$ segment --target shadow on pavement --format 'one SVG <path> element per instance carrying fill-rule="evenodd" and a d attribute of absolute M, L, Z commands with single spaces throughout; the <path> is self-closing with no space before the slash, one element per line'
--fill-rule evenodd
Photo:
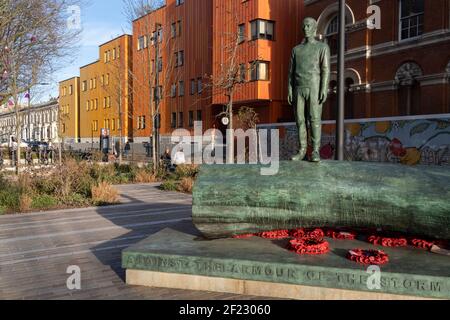
<path fill-rule="evenodd" d="M 121 194 L 122 199 L 128 199 L 125 204 L 112 207 L 99 207 L 96 211 L 98 214 L 111 222 L 115 225 L 130 231 L 113 239 L 108 240 L 101 244 L 91 248 L 92 252 L 103 265 L 110 266 L 113 271 L 117 274 L 122 281 L 125 281 L 125 271 L 121 266 L 121 254 L 123 250 L 169 227 L 175 230 L 197 235 L 198 232 L 192 223 L 192 205 L 184 203 L 175 203 L 163 202 L 177 194 L 173 193 L 166 193 L 153 185 L 148 185 L 148 192 L 154 193 L 157 197 L 160 196 L 162 200 L 152 200 L 152 202 L 143 201 L 128 194 Z M 180 194 L 180 198 L 187 199 L 185 194 Z"/>

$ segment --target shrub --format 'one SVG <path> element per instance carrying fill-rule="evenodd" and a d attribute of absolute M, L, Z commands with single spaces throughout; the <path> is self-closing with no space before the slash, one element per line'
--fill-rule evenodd
<path fill-rule="evenodd" d="M 26 212 L 30 211 L 33 199 L 28 195 L 26 194 L 21 194 L 19 200 L 19 211 L 23 213 Z"/>
<path fill-rule="evenodd" d="M 41 194 L 43 195 L 37 195 L 32 198 L 31 208 L 40 210 L 49 209 L 50 209 L 57 206 L 58 202 L 56 198 L 52 196 L 45 194 Z"/>
<path fill-rule="evenodd" d="M 6 185 L 0 189 L 0 207 L 4 208 L 4 213 L 9 212 L 14 212 L 18 210 L 19 209 L 20 197 L 20 191 L 18 187 L 8 184 Z"/>
<path fill-rule="evenodd" d="M 176 181 L 172 180 L 168 180 L 161 184 L 160 188 L 165 191 L 178 191 L 178 185 Z"/>
<path fill-rule="evenodd" d="M 59 199 L 59 202 L 64 205 L 70 207 L 83 207 L 91 205 L 91 199 L 86 198 L 85 196 L 81 194 L 74 193 L 64 198 Z"/>
<path fill-rule="evenodd" d="M 91 191 L 92 195 L 92 199 L 93 201 L 96 205 L 100 205 L 113 204 L 118 203 L 118 199 L 119 197 L 117 189 L 115 188 L 110 184 L 106 182 L 100 182 L 97 186 L 93 186 Z"/>
<path fill-rule="evenodd" d="M 178 178 L 180 180 L 184 178 L 195 178 L 197 175 L 199 170 L 199 166 L 197 165 L 180 165 L 179 167 L 178 165 L 175 171 L 175 174 Z"/>
<path fill-rule="evenodd" d="M 195 181 L 193 178 L 183 178 L 178 185 L 178 191 L 191 194 L 192 192 Z"/>
<path fill-rule="evenodd" d="M 146 170 L 142 169 L 136 173 L 136 175 L 134 181 L 137 183 L 152 183 L 158 181 L 157 177 L 152 173 Z"/>

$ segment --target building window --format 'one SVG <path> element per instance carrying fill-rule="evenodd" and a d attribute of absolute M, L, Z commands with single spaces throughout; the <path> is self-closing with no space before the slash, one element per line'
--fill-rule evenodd
<path fill-rule="evenodd" d="M 400 30 L 401 34 L 400 36 L 401 40 L 418 37 L 423 34 L 424 24 L 424 0 L 400 0 Z"/>
<path fill-rule="evenodd" d="M 172 128 L 176 128 L 177 120 L 177 115 L 174 111 L 174 113 L 172 113 L 171 118 L 171 126 Z"/>
<path fill-rule="evenodd" d="M 158 59 L 158 72 L 162 72 L 163 66 L 163 61 L 161 57 Z"/>
<path fill-rule="evenodd" d="M 180 97 L 185 95 L 185 88 L 184 81 L 179 81 L 179 95 Z"/>
<path fill-rule="evenodd" d="M 269 80 L 269 62 L 261 61 L 256 61 L 252 63 L 251 76 L 251 81 L 265 81 Z"/>
<path fill-rule="evenodd" d="M 176 37 L 177 33 L 177 25 L 176 23 L 172 23 L 171 26 L 171 37 L 174 38 Z"/>
<path fill-rule="evenodd" d="M 163 30 L 161 27 L 157 32 L 158 41 L 161 43 L 163 40 Z"/>
<path fill-rule="evenodd" d="M 148 46 L 148 41 L 146 36 L 142 36 L 138 38 L 138 51 L 141 50 L 142 50 Z"/>
<path fill-rule="evenodd" d="M 239 67 L 239 78 L 240 82 L 245 82 L 247 77 L 247 68 L 246 64 L 240 64 Z"/>
<path fill-rule="evenodd" d="M 189 127 L 193 127 L 194 125 L 194 113 L 193 111 L 189 111 Z"/>
<path fill-rule="evenodd" d="M 176 0 L 176 6 L 178 6 L 184 3 L 184 0 Z"/>
<path fill-rule="evenodd" d="M 175 67 L 183 66 L 184 64 L 184 51 L 180 51 L 175 53 Z"/>
<path fill-rule="evenodd" d="M 339 19 L 337 15 L 329 22 L 325 34 L 326 43 L 329 45 L 330 49 L 330 54 L 332 55 L 336 55 L 338 51 L 338 35 L 339 23 L 338 25 Z"/>
<path fill-rule="evenodd" d="M 274 33 L 275 23 L 272 21 L 262 20 L 258 19 L 251 22 L 251 28 L 252 40 L 261 39 L 274 40 Z"/>
<path fill-rule="evenodd" d="M 73 85 L 70 85 L 69 88 L 69 95 L 72 95 L 73 93 Z"/>
<path fill-rule="evenodd" d="M 198 92 L 200 94 L 202 93 L 203 89 L 203 87 L 202 78 L 198 78 L 197 82 Z"/>
<path fill-rule="evenodd" d="M 177 85 L 176 84 L 172 84 L 171 89 L 171 96 L 172 98 L 176 97 L 177 87 Z"/>
<path fill-rule="evenodd" d="M 238 42 L 240 43 L 244 42 L 246 37 L 245 36 L 245 24 L 242 24 L 238 26 Z"/>
<path fill-rule="evenodd" d="M 116 60 L 117 57 L 116 52 L 116 48 L 114 48 L 113 51 L 112 56 L 113 60 Z"/>
<path fill-rule="evenodd" d="M 191 79 L 191 87 L 190 94 L 193 95 L 197 92 L 197 83 L 195 79 Z"/>
<path fill-rule="evenodd" d="M 203 111 L 199 110 L 197 112 L 197 121 L 202 121 L 202 112 Z"/>
<path fill-rule="evenodd" d="M 183 112 L 179 112 L 178 125 L 179 127 L 183 127 L 184 125 L 184 116 Z"/>

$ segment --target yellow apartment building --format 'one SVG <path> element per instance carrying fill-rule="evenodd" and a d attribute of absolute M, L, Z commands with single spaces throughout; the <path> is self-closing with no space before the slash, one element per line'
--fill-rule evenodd
<path fill-rule="evenodd" d="M 60 109 L 59 114 L 59 120 L 60 124 L 59 129 L 59 136 L 63 139 L 64 143 L 70 143 L 70 144 L 79 142 L 80 132 L 79 112 L 80 112 L 80 77 L 74 77 L 60 82 L 59 85 L 60 90 L 59 105 Z"/>
<path fill-rule="evenodd" d="M 102 130 L 109 132 L 110 139 L 110 143 L 117 142 L 121 136 L 124 143 L 133 137 L 132 124 L 133 117 L 131 105 L 132 101 L 132 77 L 130 73 L 132 65 L 131 50 L 131 35 L 123 35 L 99 46 L 99 60 L 80 68 L 80 142 L 95 144 L 99 143 Z"/>

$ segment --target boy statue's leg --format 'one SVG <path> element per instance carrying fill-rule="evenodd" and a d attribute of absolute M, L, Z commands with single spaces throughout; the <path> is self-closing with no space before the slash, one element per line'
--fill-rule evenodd
<path fill-rule="evenodd" d="M 301 161 L 305 158 L 307 150 L 307 134 L 306 125 L 305 112 L 306 100 L 303 93 L 301 89 L 298 89 L 296 99 L 296 116 L 297 126 L 299 130 L 298 135 L 299 133 L 299 144 L 300 148 L 299 153 L 292 158 L 293 161 Z"/>
<path fill-rule="evenodd" d="M 311 138 L 313 150 L 311 161 L 314 162 L 320 162 L 320 149 L 321 145 L 322 125 L 322 115 L 323 105 L 319 104 L 318 97 L 318 93 L 314 92 L 310 97 L 311 98 L 310 102 L 310 106 L 311 130 Z"/>

